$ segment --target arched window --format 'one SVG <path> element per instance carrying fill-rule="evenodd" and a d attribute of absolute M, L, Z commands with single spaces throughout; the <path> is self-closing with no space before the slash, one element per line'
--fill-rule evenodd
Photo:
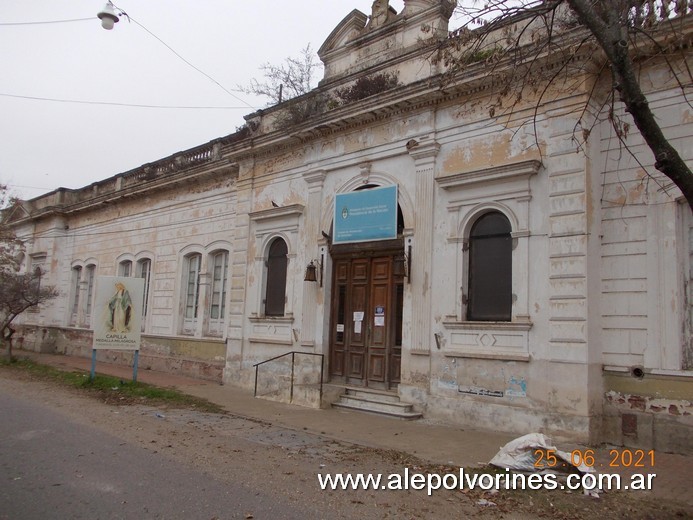
<path fill-rule="evenodd" d="M 225 321 L 226 307 L 226 299 L 228 276 L 228 267 L 229 255 L 228 251 L 216 251 L 210 256 L 208 267 L 211 271 L 211 295 L 209 307 L 209 318 L 208 331 L 210 335 L 219 336 L 223 334 L 223 329 Z"/>
<path fill-rule="evenodd" d="M 72 283 L 71 281 L 72 288 L 72 292 L 71 315 L 70 321 L 71 325 L 76 325 L 78 313 L 80 296 L 80 290 L 82 274 L 82 266 L 76 266 L 72 268 Z"/>
<path fill-rule="evenodd" d="M 130 277 L 132 273 L 132 261 L 128 260 L 124 260 L 119 263 L 118 268 L 118 275 L 124 277 Z"/>
<path fill-rule="evenodd" d="M 223 318 L 225 311 L 226 287 L 228 268 L 228 252 L 224 251 L 220 251 L 213 254 L 211 259 L 212 267 L 212 294 L 210 310 L 210 315 L 212 319 L 218 319 Z"/>
<path fill-rule="evenodd" d="M 277 238 L 270 244 L 267 261 L 267 281 L 265 299 L 265 316 L 283 316 L 285 307 L 286 293 L 287 268 L 288 260 L 287 256 L 288 252 L 287 244 L 282 238 Z"/>
<path fill-rule="evenodd" d="M 512 302 L 512 242 L 510 221 L 501 213 L 496 211 L 484 214 L 473 224 L 469 238 L 469 273 L 467 319 L 471 321 L 510 321 Z"/>
<path fill-rule="evenodd" d="M 95 279 L 96 265 L 91 264 L 86 267 L 87 285 L 86 315 L 88 323 L 91 316 L 93 303 L 93 297 L 95 285 Z"/>
<path fill-rule="evenodd" d="M 143 258 L 138 260 L 136 266 L 136 272 L 135 276 L 144 279 L 143 292 L 142 323 L 142 330 L 145 331 L 146 322 L 146 318 L 148 311 L 148 305 L 150 288 L 151 268 L 152 263 L 150 258 Z"/>
<path fill-rule="evenodd" d="M 200 283 L 201 260 L 202 258 L 201 254 L 190 254 L 186 259 L 186 276 L 185 283 L 186 289 L 185 308 L 184 317 L 187 325 L 190 326 L 196 321 L 198 314 L 198 310 Z"/>

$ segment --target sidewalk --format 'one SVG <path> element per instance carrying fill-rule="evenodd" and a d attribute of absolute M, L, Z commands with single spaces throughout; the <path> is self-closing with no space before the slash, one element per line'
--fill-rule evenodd
<path fill-rule="evenodd" d="M 185 393 L 206 399 L 221 406 L 230 413 L 275 424 L 294 430 L 305 431 L 336 440 L 368 447 L 392 450 L 408 453 L 433 463 L 472 468 L 485 466 L 502 446 L 514 438 L 529 432 L 520 432 L 514 435 L 434 424 L 424 420 L 406 421 L 369 414 L 329 408 L 319 410 L 254 398 L 251 391 L 171 374 L 141 369 L 138 373 L 138 381 L 162 387 L 173 387 Z M 684 501 L 693 507 L 693 492 L 690 484 L 693 478 L 692 459 L 685 456 L 656 452 L 655 468 L 604 468 L 600 471 L 629 475 L 636 472 L 656 473 L 653 497 Z M 91 359 L 85 358 L 17 351 L 16 356 L 30 358 L 40 363 L 63 369 L 91 371 Z M 96 368 L 97 372 L 132 380 L 132 368 L 99 362 Z M 602 447 L 595 449 L 597 461 L 609 461 L 609 448 Z M 569 452 L 578 446 L 566 446 L 558 444 L 558 448 Z"/>

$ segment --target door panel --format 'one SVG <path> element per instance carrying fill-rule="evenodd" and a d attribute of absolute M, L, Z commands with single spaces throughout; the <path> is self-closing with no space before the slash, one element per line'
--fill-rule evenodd
<path fill-rule="evenodd" d="M 368 326 L 371 333 L 368 349 L 368 381 L 386 383 L 387 350 L 389 345 L 388 339 L 388 326 L 390 306 L 390 271 L 391 257 L 383 258 L 373 258 L 372 263 L 372 275 L 370 289 L 370 299 L 368 309 Z"/>
<path fill-rule="evenodd" d="M 364 372 L 367 334 L 362 320 L 357 319 L 358 317 L 365 316 L 368 286 L 365 281 L 359 281 L 353 280 L 351 288 L 351 305 L 345 318 L 350 332 L 348 352 L 348 362 L 349 370 L 348 374 L 349 378 L 364 379 Z"/>
<path fill-rule="evenodd" d="M 332 306 L 330 358 L 331 362 L 330 375 L 344 377 L 346 383 L 387 388 L 394 383 L 398 383 L 400 378 L 403 287 L 401 279 L 395 279 L 392 272 L 392 255 L 369 258 L 335 259 Z"/>
<path fill-rule="evenodd" d="M 349 278 L 349 262 L 342 260 L 335 263 L 334 274 L 335 283 L 332 307 L 331 324 L 332 322 L 330 349 L 330 366 L 331 374 L 337 376 L 345 376 L 345 366 L 346 346 L 347 342 L 345 322 L 347 305 L 347 293 Z"/>
<path fill-rule="evenodd" d="M 402 339 L 403 317 L 404 285 L 401 280 L 395 283 L 393 298 L 394 315 L 391 320 L 392 334 L 391 348 L 389 350 L 389 360 L 388 364 L 389 370 L 389 384 L 399 384 L 401 377 L 401 361 Z"/>

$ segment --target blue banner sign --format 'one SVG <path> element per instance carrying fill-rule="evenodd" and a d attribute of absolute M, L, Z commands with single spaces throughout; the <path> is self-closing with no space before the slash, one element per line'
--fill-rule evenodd
<path fill-rule="evenodd" d="M 363 190 L 336 195 L 335 200 L 334 230 L 333 243 L 349 243 L 393 239 L 397 238 L 397 185 Z"/>

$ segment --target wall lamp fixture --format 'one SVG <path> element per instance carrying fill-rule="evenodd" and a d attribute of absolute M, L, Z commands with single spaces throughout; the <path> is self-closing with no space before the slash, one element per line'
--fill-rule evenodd
<path fill-rule="evenodd" d="M 320 287 L 322 287 L 323 281 L 323 264 L 319 259 L 314 259 L 307 265 L 304 277 L 304 281 L 311 282 L 319 282 Z"/>
<path fill-rule="evenodd" d="M 441 347 L 443 343 L 443 334 L 439 332 L 438 332 L 434 334 L 434 337 L 436 344 L 437 349 L 441 349 Z"/>
<path fill-rule="evenodd" d="M 393 260 L 393 274 L 397 277 L 406 277 L 409 284 L 410 283 L 411 265 L 411 253 L 412 247 L 410 243 L 404 253 L 400 255 L 396 256 Z"/>

